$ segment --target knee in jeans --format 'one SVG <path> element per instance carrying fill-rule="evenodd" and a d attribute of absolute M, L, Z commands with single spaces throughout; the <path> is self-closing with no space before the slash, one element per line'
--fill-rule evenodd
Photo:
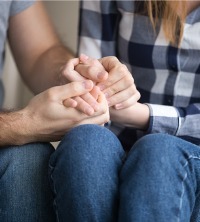
<path fill-rule="evenodd" d="M 67 158 L 67 159 L 71 158 L 75 158 L 78 162 L 79 158 L 81 160 L 89 158 L 87 157 L 94 158 L 98 155 L 102 155 L 102 158 L 104 155 L 108 156 L 113 154 L 111 153 L 116 153 L 118 149 L 122 149 L 120 143 L 115 135 L 110 131 L 106 128 L 98 125 L 88 124 L 84 125 L 81 125 L 77 127 L 74 128 L 68 132 L 62 140 L 54 154 L 52 159 L 56 159 L 62 157 L 62 159 Z"/>
<path fill-rule="evenodd" d="M 15 174 L 13 171 L 17 170 L 16 171 L 17 173 L 16 175 L 20 175 L 20 171 L 22 171 L 21 173 L 23 174 L 27 172 L 28 173 L 32 172 L 38 169 L 45 164 L 48 165 L 48 163 L 50 156 L 54 150 L 54 149 L 50 144 L 44 143 L 30 143 L 32 144 L 27 144 L 22 146 L 18 146 L 8 147 L 0 150 L 1 160 L 1 164 L 2 168 L 1 169 L 5 171 L 7 169 L 11 171 L 12 171 L 12 172 L 14 176 Z"/>
<path fill-rule="evenodd" d="M 87 125 L 82 125 L 74 128 L 66 134 L 61 143 L 61 145 L 66 146 L 69 150 L 69 148 L 73 148 L 75 147 L 80 150 L 81 153 L 88 149 L 91 151 L 91 149 L 93 149 L 101 147 L 102 151 L 106 145 L 107 147 L 107 144 L 114 144 L 119 141 L 118 140 L 116 136 L 110 131 L 106 128 L 98 125 L 90 124 L 85 124 Z"/>
<path fill-rule="evenodd" d="M 163 134 L 157 133 L 159 134 L 151 134 L 143 137 L 134 145 L 133 150 L 138 150 L 136 151 L 140 153 L 140 155 L 149 159 L 149 161 L 155 161 L 155 159 L 163 159 L 167 158 L 167 159 L 172 161 L 179 157 L 180 155 L 180 147 L 176 145 L 178 144 L 176 142 L 177 138 L 173 136 L 167 134 Z"/>

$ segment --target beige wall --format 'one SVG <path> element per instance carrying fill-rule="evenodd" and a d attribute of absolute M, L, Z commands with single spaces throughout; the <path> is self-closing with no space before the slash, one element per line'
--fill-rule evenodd
<path fill-rule="evenodd" d="M 72 51 L 76 52 L 77 42 L 77 36 L 78 14 L 78 7 L 79 3 L 78 0 L 74 0 L 70 1 L 69 0 L 57 1 L 45 1 L 44 2 L 48 12 L 51 17 L 53 22 L 55 25 L 57 30 L 63 41 Z M 4 68 L 3 79 L 6 90 L 6 95 L 4 105 L 4 107 L 9 108 L 16 108 L 23 107 L 31 97 L 33 95 L 29 91 L 23 84 L 19 76 L 11 55 L 7 46 L 6 63 Z"/>

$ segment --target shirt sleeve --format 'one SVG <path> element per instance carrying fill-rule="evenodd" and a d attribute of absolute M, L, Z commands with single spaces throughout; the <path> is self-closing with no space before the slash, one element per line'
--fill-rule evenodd
<path fill-rule="evenodd" d="M 184 139 L 199 145 L 200 143 L 200 104 L 191 104 L 188 106 L 184 108 L 168 106 L 161 105 L 147 104 L 149 106 L 150 110 L 150 123 L 148 131 L 148 133 L 166 133 L 183 138 Z"/>
<path fill-rule="evenodd" d="M 31 6 L 35 3 L 35 1 L 25 0 L 14 0 L 16 1 L 12 1 L 11 7 L 10 10 L 10 16 L 13 16 L 26 9 Z"/>
<path fill-rule="evenodd" d="M 111 0 L 109 1 L 94 0 L 96 1 L 81 0 L 80 5 L 79 28 L 78 54 L 79 55 L 82 53 L 94 58 L 100 58 L 106 56 L 112 55 L 112 56 L 116 55 L 116 42 L 118 26 L 118 22 L 120 15 L 118 11 L 117 12 L 116 1 Z"/>

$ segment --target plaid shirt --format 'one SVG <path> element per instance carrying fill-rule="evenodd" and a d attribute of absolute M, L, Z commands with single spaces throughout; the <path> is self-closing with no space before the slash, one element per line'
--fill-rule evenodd
<path fill-rule="evenodd" d="M 183 39 L 179 48 L 173 47 L 165 38 L 163 31 L 161 21 L 155 33 L 149 19 L 144 10 L 142 1 L 138 1 L 92 0 L 94 1 L 82 0 L 80 9 L 79 46 L 78 53 L 84 53 L 92 57 L 98 58 L 111 55 L 117 56 L 122 63 L 126 64 L 133 76 L 137 88 L 141 94 L 140 103 L 147 103 L 150 109 L 150 122 L 148 132 L 142 132 L 129 128 L 125 128 L 114 123 L 111 124 L 111 128 L 119 137 L 126 149 L 130 147 L 138 138 L 147 133 L 165 133 L 180 137 L 193 143 L 200 145 L 200 8 L 195 9 L 187 16 L 184 29 Z"/>

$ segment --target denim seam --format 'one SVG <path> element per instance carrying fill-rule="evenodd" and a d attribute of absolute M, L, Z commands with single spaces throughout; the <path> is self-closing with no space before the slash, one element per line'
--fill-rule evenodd
<path fill-rule="evenodd" d="M 57 195 L 57 194 L 54 182 L 52 172 L 50 176 L 53 186 L 53 191 L 55 196 L 54 199 L 53 203 L 54 201 L 55 211 L 56 217 L 58 222 L 59 222 L 59 220 L 57 206 L 55 199 L 55 198 Z M 52 167 L 49 163 L 49 167 L 53 169 L 54 171 L 54 167 Z"/>
<path fill-rule="evenodd" d="M 184 177 L 182 181 L 182 189 L 180 201 L 179 206 L 179 212 L 181 212 L 182 205 L 183 201 L 183 197 L 185 192 L 183 191 L 185 191 L 184 188 L 184 181 L 186 180 L 187 176 L 187 172 L 186 172 Z M 188 164 L 188 162 L 189 158 L 184 165 L 183 168 L 184 166 L 184 170 Z M 180 222 L 180 213 L 178 219 L 177 217 L 177 222 Z"/>
<path fill-rule="evenodd" d="M 182 181 L 182 192 L 180 200 L 179 208 L 179 212 L 181 212 L 182 205 L 183 201 L 184 189 L 184 181 L 186 180 L 187 176 L 187 172 L 186 172 L 184 177 Z M 184 167 L 184 170 L 188 165 L 188 163 L 190 159 L 196 159 L 200 160 L 200 157 L 198 157 L 190 155 L 186 161 L 186 162 L 183 167 Z M 180 215 L 179 218 L 178 217 L 177 222 L 180 222 Z"/>

